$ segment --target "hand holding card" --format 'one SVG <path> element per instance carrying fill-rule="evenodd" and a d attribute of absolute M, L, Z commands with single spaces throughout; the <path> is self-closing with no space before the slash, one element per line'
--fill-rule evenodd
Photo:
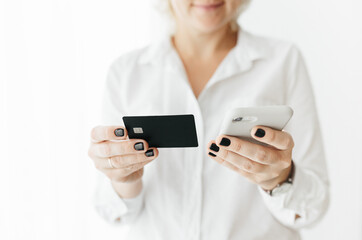
<path fill-rule="evenodd" d="M 113 187 L 121 198 L 132 198 L 138 195 L 142 187 L 142 183 L 141 179 L 143 175 L 144 166 L 156 159 L 159 153 L 157 148 L 150 148 L 146 140 L 140 139 L 127 139 L 128 134 L 126 129 L 122 126 L 95 126 L 91 132 L 91 141 L 88 152 L 89 157 L 92 159 L 96 168 L 107 176 L 111 181 Z"/>

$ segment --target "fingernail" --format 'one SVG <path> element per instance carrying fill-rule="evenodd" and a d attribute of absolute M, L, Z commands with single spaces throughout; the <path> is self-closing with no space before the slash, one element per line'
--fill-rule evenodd
<path fill-rule="evenodd" d="M 153 149 L 150 149 L 146 151 L 145 154 L 148 158 L 149 157 L 154 156 L 154 152 Z"/>
<path fill-rule="evenodd" d="M 259 137 L 260 138 L 264 137 L 265 135 L 265 131 L 264 130 L 259 128 L 259 130 L 258 128 L 255 134 L 255 136 Z"/>
<path fill-rule="evenodd" d="M 122 128 L 119 128 L 115 129 L 114 133 L 117 137 L 121 137 L 124 136 L 124 130 Z"/>
<path fill-rule="evenodd" d="M 216 155 L 211 152 L 208 153 L 208 154 L 213 157 L 216 157 Z"/>
<path fill-rule="evenodd" d="M 136 143 L 134 146 L 135 150 L 144 150 L 144 147 L 143 142 L 138 142 L 140 143 Z"/>
<path fill-rule="evenodd" d="M 230 141 L 229 139 L 224 137 L 225 138 L 222 138 L 221 142 L 220 140 L 220 145 L 225 146 L 229 146 L 231 142 Z"/>
<path fill-rule="evenodd" d="M 210 149 L 216 152 L 220 151 L 219 150 L 219 148 L 215 143 L 212 143 L 211 147 L 210 145 Z"/>

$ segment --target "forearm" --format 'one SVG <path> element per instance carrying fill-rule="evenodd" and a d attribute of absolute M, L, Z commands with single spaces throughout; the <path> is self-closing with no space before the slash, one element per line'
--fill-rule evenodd
<path fill-rule="evenodd" d="M 120 197 L 125 199 L 128 198 L 133 198 L 137 197 L 140 193 L 142 189 L 143 186 L 142 177 L 134 182 L 129 183 L 115 182 L 112 181 L 112 185 L 114 189 Z"/>
<path fill-rule="evenodd" d="M 94 203 L 96 211 L 108 222 L 114 224 L 125 224 L 133 222 L 139 212 L 142 211 L 143 203 L 143 192 L 144 192 L 141 179 L 127 183 L 120 183 L 116 182 L 114 183 L 106 176 L 103 173 L 99 172 L 97 181 L 96 190 L 94 196 Z"/>

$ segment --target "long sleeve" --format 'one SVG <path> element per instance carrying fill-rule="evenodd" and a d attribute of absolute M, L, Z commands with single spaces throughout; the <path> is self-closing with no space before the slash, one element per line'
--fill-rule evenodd
<path fill-rule="evenodd" d="M 303 58 L 299 51 L 296 47 L 292 47 L 289 53 L 288 65 L 289 73 L 286 79 L 286 104 L 292 107 L 294 111 L 294 115 L 284 130 L 291 134 L 295 143 L 292 158 L 295 164 L 295 171 L 294 180 L 292 186 L 287 192 L 277 196 L 271 196 L 266 193 L 260 188 L 259 189 L 265 203 L 274 216 L 283 224 L 296 229 L 314 224 L 325 214 L 329 204 L 329 182 L 321 133 L 312 86 L 309 77 Z M 296 213 L 300 218 L 295 219 Z"/>
<path fill-rule="evenodd" d="M 142 209 L 143 207 L 144 190 L 142 189 L 141 193 L 135 198 L 122 199 L 113 188 L 110 180 L 102 173 L 97 171 L 97 183 L 94 195 L 94 205 L 98 213 L 107 221 L 114 224 L 125 225 L 132 223 Z M 119 125 L 123 126 L 122 116 L 124 116 L 124 112 L 120 95 L 121 83 L 122 77 L 120 73 L 121 66 L 115 60 L 112 64 L 108 72 L 103 91 L 101 107 L 100 125 Z"/>

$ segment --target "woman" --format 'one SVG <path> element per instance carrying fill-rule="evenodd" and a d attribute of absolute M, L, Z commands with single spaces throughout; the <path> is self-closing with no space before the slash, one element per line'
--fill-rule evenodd
<path fill-rule="evenodd" d="M 96 207 L 101 216 L 113 224 L 129 225 L 128 239 L 300 239 L 298 229 L 316 223 L 324 214 L 328 206 L 329 186 L 319 125 L 311 84 L 301 55 L 296 47 L 289 43 L 253 35 L 240 28 L 235 21 L 247 2 L 240 0 L 170 0 L 170 6 L 175 19 L 175 32 L 164 40 L 141 49 L 132 51 L 116 59 L 110 67 L 103 100 L 102 124 L 92 129 L 89 155 L 102 173 L 96 193 Z M 147 142 L 141 139 L 128 139 L 126 129 L 120 123 L 123 115 L 183 114 L 190 113 L 195 116 L 199 148 L 167 149 L 149 148 Z M 217 135 L 226 111 L 236 107 L 276 105 L 290 105 L 294 110 L 294 115 L 283 132 L 260 126 L 255 127 L 250 134 L 258 141 L 268 143 L 269 147 L 263 146 L 225 135 Z"/>

